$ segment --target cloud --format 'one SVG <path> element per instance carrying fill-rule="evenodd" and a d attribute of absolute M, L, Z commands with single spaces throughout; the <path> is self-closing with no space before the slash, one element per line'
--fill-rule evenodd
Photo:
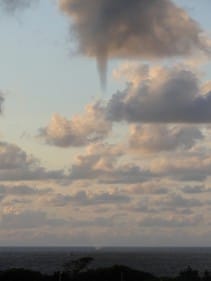
<path fill-rule="evenodd" d="M 187 196 L 185 197 L 175 193 L 165 193 L 168 195 L 164 196 L 161 194 L 156 194 L 158 195 L 153 197 L 151 196 L 146 196 L 146 194 L 144 194 L 138 202 L 133 203 L 132 208 L 128 210 L 137 212 L 144 213 L 164 214 L 169 216 L 173 214 L 178 216 L 181 215 L 189 215 L 193 214 L 196 210 L 197 207 L 197 213 L 205 204 L 205 202 L 195 198 L 191 198 Z M 207 205 L 210 202 L 206 202 Z"/>
<path fill-rule="evenodd" d="M 68 146 L 78 147 L 86 145 L 92 142 L 95 142 L 103 139 L 107 137 L 110 132 L 112 128 L 112 123 L 105 118 L 105 110 L 99 102 L 94 104 L 88 105 L 87 104 L 85 114 L 73 116 L 71 120 L 66 119 L 57 114 L 53 116 L 48 126 L 45 128 L 40 129 L 40 133 L 39 136 L 45 140 L 49 144 L 61 147 L 70 147 Z"/>
<path fill-rule="evenodd" d="M 4 97 L 2 92 L 0 92 L 0 115 L 2 112 L 2 106 L 4 101 Z"/>
<path fill-rule="evenodd" d="M 9 196 L 10 198 L 9 202 L 8 199 L 6 203 L 11 202 L 10 204 L 14 206 L 16 204 L 20 204 L 22 205 L 31 202 L 32 198 L 43 196 L 48 194 L 49 195 L 52 191 L 52 189 L 50 188 L 40 188 L 40 189 L 26 185 L 21 184 L 17 184 L 13 185 L 0 185 L 0 201 L 4 199 L 6 200 Z"/>
<path fill-rule="evenodd" d="M 125 164 L 119 165 L 118 162 L 120 157 L 124 155 L 123 151 L 118 146 L 98 143 L 99 144 L 90 145 L 87 149 L 87 151 L 85 155 L 78 156 L 76 163 L 72 165 L 70 173 L 70 178 L 72 181 L 77 180 L 95 180 L 101 183 L 108 184 L 119 184 L 134 183 L 146 181 L 151 177 L 151 173 L 148 171 L 139 167 L 139 166 L 132 164 Z"/>
<path fill-rule="evenodd" d="M 177 216 L 168 217 L 164 218 L 156 216 L 153 217 L 151 216 L 145 218 L 140 221 L 140 226 L 143 227 L 152 227 L 167 228 L 187 227 L 194 226 L 200 224 L 201 221 L 202 223 L 202 217 L 198 215 L 199 216 L 192 216 L 188 217 L 184 216 L 178 218 Z"/>
<path fill-rule="evenodd" d="M 187 194 L 198 194 L 207 192 L 211 192 L 211 189 L 209 188 L 207 188 L 203 185 L 197 185 L 193 186 L 184 186 L 182 189 L 183 192 Z"/>
<path fill-rule="evenodd" d="M 15 213 L 11 212 L 12 213 L 6 213 L 2 215 L 2 218 L 0 222 L 1 227 L 5 229 L 22 229 L 33 228 L 49 226 L 57 226 L 62 225 L 66 223 L 66 221 L 61 219 L 55 219 L 48 218 L 46 213 L 41 211 L 27 210 L 24 211 L 19 213 Z"/>
<path fill-rule="evenodd" d="M 206 46 L 201 36 L 202 30 L 196 22 L 188 16 L 186 12 L 177 6 L 170 0 L 154 0 L 156 1 L 140 0 L 81 0 L 77 1 L 71 0 L 60 0 L 60 7 L 72 19 L 72 29 L 75 34 L 78 41 L 78 52 L 87 56 L 96 58 L 101 77 L 101 81 L 104 86 L 105 82 L 106 64 L 108 58 L 134 58 L 147 59 L 168 57 L 186 55 L 192 53 L 195 49 L 206 50 Z"/>
<path fill-rule="evenodd" d="M 205 94 L 200 91 L 200 81 L 196 74 L 189 70 L 189 69 L 177 67 L 169 68 L 159 68 L 155 71 L 148 69 L 144 76 L 141 74 L 138 86 L 132 83 L 127 86 L 123 91 L 119 91 L 113 95 L 107 106 L 107 115 L 109 119 L 117 122 L 124 121 L 131 122 L 162 123 L 211 123 L 211 91 L 209 91 Z"/>
<path fill-rule="evenodd" d="M 207 179 L 210 175 L 211 165 L 211 159 L 209 156 L 205 155 L 185 155 L 182 157 L 174 158 L 172 159 L 160 157 L 159 159 L 153 160 L 150 164 L 150 169 L 152 173 L 160 177 L 164 177 L 171 178 L 177 181 L 203 181 Z"/>
<path fill-rule="evenodd" d="M 167 151 L 180 150 L 187 150 L 193 147 L 197 141 L 202 140 L 204 137 L 201 131 L 197 128 L 193 126 L 168 126 L 161 124 L 146 124 L 144 125 L 132 125 L 130 131 L 129 144 L 130 148 L 136 152 L 139 151 L 141 152 L 152 153 Z"/>
<path fill-rule="evenodd" d="M 151 67 L 147 64 L 135 63 L 128 62 L 120 64 L 117 68 L 115 68 L 112 73 L 112 74 L 115 80 L 121 80 L 125 82 L 126 81 L 133 84 L 133 86 L 137 86 L 141 83 L 140 82 L 148 78 L 150 71 L 150 76 L 153 76 L 153 73 L 156 73 L 156 67 L 150 68 Z"/>
<path fill-rule="evenodd" d="M 32 180 L 55 179 L 61 179 L 65 177 L 63 171 L 57 170 L 49 171 L 42 167 L 37 159 L 30 155 L 27 155 L 27 153 L 17 146 L 9 143 L 1 142 L 0 145 L 0 181 L 17 181 Z"/>
<path fill-rule="evenodd" d="M 169 189 L 164 185 L 156 179 L 156 181 L 152 181 L 146 182 L 139 184 L 134 184 L 130 186 L 127 188 L 128 192 L 129 192 L 136 195 L 141 194 L 159 195 L 167 194 L 169 191 Z"/>
<path fill-rule="evenodd" d="M 196 207 L 200 207 L 204 204 L 199 200 L 194 198 L 190 198 L 184 197 L 178 194 L 175 194 L 173 193 L 158 201 L 157 202 L 163 210 L 174 210 L 180 208 L 187 208 Z"/>
<path fill-rule="evenodd" d="M 19 196 L 30 196 L 46 194 L 50 193 L 53 190 L 50 188 L 41 188 L 39 189 L 35 187 L 33 187 L 26 185 L 15 185 L 13 186 L 4 186 L 6 193 L 9 194 Z"/>
<path fill-rule="evenodd" d="M 10 13 L 14 13 L 15 11 L 24 9 L 31 6 L 31 4 L 32 4 L 38 1 L 39 0 L 1 0 L 0 4 L 0 8 L 1 7 L 6 11 Z"/>
<path fill-rule="evenodd" d="M 50 198 L 47 199 L 47 203 L 52 205 L 55 206 L 63 207 L 72 204 L 74 204 L 79 207 L 84 206 L 105 205 L 116 204 L 129 203 L 131 199 L 128 195 L 122 194 L 119 192 L 115 192 L 111 193 L 107 192 L 89 193 L 82 190 L 81 190 L 72 195 L 68 195 L 58 194 L 54 195 Z"/>

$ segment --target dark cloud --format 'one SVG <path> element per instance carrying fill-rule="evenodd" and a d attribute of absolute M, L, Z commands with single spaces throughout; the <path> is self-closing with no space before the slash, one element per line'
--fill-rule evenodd
<path fill-rule="evenodd" d="M 194 20 L 189 17 L 185 11 L 178 7 L 171 0 L 107 0 L 60 0 L 60 8 L 72 18 L 72 28 L 78 41 L 78 52 L 97 59 L 98 67 L 100 73 L 102 85 L 105 85 L 106 79 L 105 75 L 106 71 L 107 58 L 141 58 L 139 59 L 158 58 L 186 55 L 191 53 L 196 49 L 206 49 L 206 45 L 201 38 L 201 30 L 198 24 Z"/>
<path fill-rule="evenodd" d="M 124 91 L 120 91 L 113 95 L 107 106 L 107 112 L 108 118 L 114 121 L 140 122 L 153 123 L 211 123 L 211 90 L 207 93 L 201 93 L 200 88 L 199 79 L 194 73 L 187 69 L 176 68 L 169 69 L 163 69 L 159 71 L 152 77 L 148 76 L 144 81 L 141 76 L 139 86 L 134 86 L 130 83 Z"/>

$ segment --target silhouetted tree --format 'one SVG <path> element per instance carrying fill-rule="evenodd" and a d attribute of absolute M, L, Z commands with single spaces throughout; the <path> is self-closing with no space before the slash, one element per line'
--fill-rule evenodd
<path fill-rule="evenodd" d="M 189 265 L 186 270 L 180 272 L 178 279 L 180 281 L 200 281 L 200 279 L 199 274 L 197 270 L 193 270 Z"/>
<path fill-rule="evenodd" d="M 64 271 L 64 273 L 68 273 L 69 275 L 74 276 L 86 270 L 88 270 L 87 269 L 89 265 L 93 260 L 93 258 L 91 257 L 84 257 L 74 260 L 72 260 L 67 262 L 63 265 Z"/>
<path fill-rule="evenodd" d="M 209 272 L 207 271 L 205 271 L 202 277 L 202 281 L 211 281 L 211 276 Z"/>

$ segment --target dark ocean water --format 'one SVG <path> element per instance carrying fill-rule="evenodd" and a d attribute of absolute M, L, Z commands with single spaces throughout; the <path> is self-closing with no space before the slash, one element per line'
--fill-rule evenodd
<path fill-rule="evenodd" d="M 0 249 L 0 270 L 14 267 L 19 268 L 19 267 L 37 270 L 47 273 L 51 273 L 55 271 L 62 270 L 62 265 L 69 260 L 85 256 L 90 256 L 94 258 L 93 267 L 104 267 L 119 264 L 126 265 L 133 268 L 156 274 L 156 275 L 160 276 L 164 275 L 173 276 L 177 274 L 189 265 L 193 268 L 202 272 L 205 270 L 211 271 L 211 248 L 103 248 L 99 249 L 91 248 L 68 248 L 70 247 L 62 248 L 56 248 L 52 247 L 44 248 L 13 248 L 5 247 Z"/>

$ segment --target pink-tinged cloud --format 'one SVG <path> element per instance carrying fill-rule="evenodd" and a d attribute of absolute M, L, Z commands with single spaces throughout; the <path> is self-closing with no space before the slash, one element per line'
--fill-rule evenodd
<path fill-rule="evenodd" d="M 187 151 L 187 150 L 192 148 L 197 142 L 202 141 L 204 137 L 200 129 L 194 126 L 182 126 L 176 125 L 172 126 L 161 124 L 147 124 L 145 125 L 132 125 L 130 130 L 129 145 L 132 150 L 137 153 L 138 151 L 141 153 L 153 153 L 169 151 L 170 152 L 177 150 L 183 150 Z"/>
<path fill-rule="evenodd" d="M 105 112 L 105 108 L 99 103 L 94 103 L 96 104 L 87 105 L 84 114 L 74 116 L 69 120 L 57 114 L 53 116 L 50 122 L 47 127 L 40 129 L 40 137 L 45 140 L 46 143 L 57 146 L 64 147 L 71 147 L 69 146 L 78 147 L 83 146 L 88 144 L 94 142 L 104 139 L 108 136 L 112 129 L 112 122 L 106 119 Z"/>

